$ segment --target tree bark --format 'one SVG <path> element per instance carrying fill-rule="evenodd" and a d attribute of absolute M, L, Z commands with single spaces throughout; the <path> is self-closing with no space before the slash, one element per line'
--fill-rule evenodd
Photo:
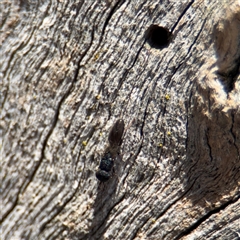
<path fill-rule="evenodd" d="M 1 121 L 1 221 L 2 239 L 201 239 L 239 239 L 240 197 L 240 46 L 240 2 L 236 0 L 185 1 L 66 1 L 2 0 L 1 5 Z M 109 180 L 104 183 L 97 180 L 95 174 L 104 155 L 111 146 L 108 141 L 110 130 L 118 119 L 124 119 L 125 129 L 121 143 L 114 157 L 114 168 Z"/>

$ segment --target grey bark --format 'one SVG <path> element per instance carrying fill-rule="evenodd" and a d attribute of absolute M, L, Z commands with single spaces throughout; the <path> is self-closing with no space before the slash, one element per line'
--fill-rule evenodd
<path fill-rule="evenodd" d="M 240 79 L 239 75 L 240 57 L 240 1 L 189 1 L 66 1 L 40 1 L 26 0 L 16 1 L 6 0 L 1 2 L 1 136 L 1 223 L 2 239 L 196 239 L 240 239 L 239 219 L 240 215 Z M 125 121 L 126 127 L 121 146 L 120 156 L 114 160 L 114 173 L 110 180 L 103 184 L 98 182 L 94 174 L 108 144 L 108 134 L 115 121 L 120 118 Z M 172 34 L 169 44 L 162 48 L 154 48 L 146 39 L 149 27 L 153 24 L 167 28 Z"/>

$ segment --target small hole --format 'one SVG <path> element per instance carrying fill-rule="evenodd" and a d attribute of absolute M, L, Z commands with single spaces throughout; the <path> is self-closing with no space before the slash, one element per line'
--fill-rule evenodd
<path fill-rule="evenodd" d="M 148 29 L 146 33 L 146 39 L 150 46 L 154 48 L 160 49 L 168 46 L 169 43 L 171 39 L 172 34 L 171 33 L 167 28 L 162 27 L 155 25 L 151 25 Z"/>

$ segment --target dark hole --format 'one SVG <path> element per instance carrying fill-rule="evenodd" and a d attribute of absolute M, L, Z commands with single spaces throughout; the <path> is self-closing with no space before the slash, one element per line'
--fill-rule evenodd
<path fill-rule="evenodd" d="M 235 83 L 239 80 L 240 68 L 240 51 L 239 47 L 240 39 L 240 28 L 238 16 L 234 14 L 231 18 L 224 18 L 214 27 L 212 37 L 213 37 L 215 50 L 216 51 L 218 71 L 216 73 L 218 74 L 218 78 L 222 84 L 227 94 L 231 92 L 235 87 Z"/>
<path fill-rule="evenodd" d="M 233 67 L 232 70 L 224 72 L 222 72 L 218 71 L 217 74 L 218 74 L 223 85 L 225 90 L 227 93 L 233 90 L 234 89 L 234 85 L 238 78 L 239 74 L 240 65 L 240 61 L 236 62 L 232 63 Z"/>
<path fill-rule="evenodd" d="M 151 25 L 147 31 L 146 34 L 146 39 L 149 44 L 151 47 L 160 49 L 168 46 L 169 43 L 171 39 L 172 34 L 171 33 L 167 28 L 162 27 L 155 25 Z"/>

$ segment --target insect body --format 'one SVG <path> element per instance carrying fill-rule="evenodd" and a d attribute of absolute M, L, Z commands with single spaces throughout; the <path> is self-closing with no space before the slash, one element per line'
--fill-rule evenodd
<path fill-rule="evenodd" d="M 114 163 L 111 155 L 110 152 L 107 152 L 101 160 L 99 167 L 99 169 L 96 173 L 96 177 L 97 177 L 99 181 L 104 182 L 108 180 L 111 176 L 111 174 Z"/>
<path fill-rule="evenodd" d="M 124 121 L 120 119 L 113 125 L 108 137 L 109 145 L 105 151 L 103 158 L 101 159 L 98 171 L 96 172 L 96 176 L 99 181 L 104 182 L 108 180 L 111 177 L 114 163 L 114 159 L 119 155 L 120 147 L 122 141 L 122 137 L 124 130 Z"/>

